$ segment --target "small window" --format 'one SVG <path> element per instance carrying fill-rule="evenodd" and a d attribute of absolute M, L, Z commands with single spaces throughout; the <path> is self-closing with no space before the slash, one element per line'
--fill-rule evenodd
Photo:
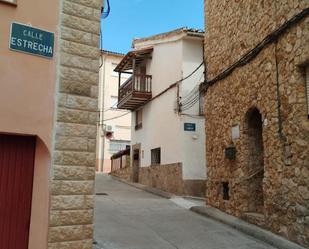
<path fill-rule="evenodd" d="M 156 149 L 152 149 L 151 152 L 151 163 L 152 165 L 157 164 L 161 164 L 161 148 L 154 148 Z"/>
<path fill-rule="evenodd" d="M 112 68 L 113 72 L 112 70 L 112 76 L 118 77 L 119 75 L 119 73 L 114 71 L 114 70 L 117 66 L 117 64 L 116 63 L 112 63 Z"/>
<path fill-rule="evenodd" d="M 117 108 L 118 98 L 117 96 L 111 96 L 111 108 Z"/>
<path fill-rule="evenodd" d="M 228 200 L 230 199 L 229 194 L 229 182 L 222 182 L 223 196 L 223 200 Z"/>
<path fill-rule="evenodd" d="M 112 153 L 116 153 L 120 151 L 124 150 L 130 145 L 130 141 L 124 140 L 111 140 L 109 144 L 109 151 Z"/>
<path fill-rule="evenodd" d="M 307 106 L 307 116 L 309 120 L 309 65 L 307 65 L 306 68 L 305 76 L 306 86 L 306 90 Z"/>
<path fill-rule="evenodd" d="M 136 118 L 135 126 L 135 130 L 141 129 L 142 127 L 142 110 L 137 110 L 135 114 L 135 120 Z"/>
<path fill-rule="evenodd" d="M 17 5 L 17 0 L 0 0 L 0 2 L 9 3 L 10 4 Z"/>

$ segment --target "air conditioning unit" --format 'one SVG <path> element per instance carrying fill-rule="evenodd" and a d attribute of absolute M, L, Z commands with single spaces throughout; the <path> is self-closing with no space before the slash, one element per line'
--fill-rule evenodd
<path fill-rule="evenodd" d="M 108 132 L 113 132 L 114 131 L 114 127 L 111 125 L 106 125 L 106 127 L 105 131 Z"/>
<path fill-rule="evenodd" d="M 114 138 L 113 137 L 115 129 L 114 126 L 110 125 L 106 125 L 105 128 L 104 132 L 104 136 L 108 139 Z"/>

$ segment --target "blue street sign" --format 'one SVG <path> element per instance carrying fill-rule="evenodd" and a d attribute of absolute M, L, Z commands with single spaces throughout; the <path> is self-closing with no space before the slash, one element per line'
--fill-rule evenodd
<path fill-rule="evenodd" d="M 196 124 L 194 123 L 184 123 L 184 130 L 187 131 L 196 131 Z"/>
<path fill-rule="evenodd" d="M 25 25 L 13 22 L 11 26 L 11 30 L 9 48 L 12 50 L 40 56 L 49 58 L 53 58 L 54 48 L 54 33 L 35 28 Z"/>

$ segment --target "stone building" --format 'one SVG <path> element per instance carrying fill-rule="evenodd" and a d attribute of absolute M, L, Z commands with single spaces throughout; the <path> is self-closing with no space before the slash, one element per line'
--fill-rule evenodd
<path fill-rule="evenodd" d="M 0 43 L 0 159 L 0 248 L 39 249 L 81 249 L 92 248 L 93 212 L 94 199 L 93 194 L 95 167 L 95 155 L 97 112 L 97 99 L 99 76 L 99 36 L 101 0 L 64 0 L 56 1 L 40 0 L 0 0 L 0 28 L 1 32 Z"/>
<path fill-rule="evenodd" d="M 309 49 L 309 21 L 308 12 L 309 2 L 304 0 L 264 1 L 245 0 L 235 1 L 211 1 L 205 0 L 206 29 L 205 56 L 207 68 L 207 78 L 204 85 L 206 90 L 205 97 L 206 132 L 207 136 L 206 147 L 207 173 L 207 203 L 228 213 L 240 217 L 305 246 L 309 246 L 309 146 L 308 89 L 306 94 L 306 77 L 308 77 Z M 236 64 L 246 53 L 255 47 L 266 37 L 298 13 L 303 13 L 286 28 L 259 51 L 247 61 Z M 220 74 L 229 68 L 233 69 L 224 74 Z"/>

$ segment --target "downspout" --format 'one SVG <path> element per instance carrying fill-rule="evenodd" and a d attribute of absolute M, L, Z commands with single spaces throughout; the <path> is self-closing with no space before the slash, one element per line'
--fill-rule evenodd
<path fill-rule="evenodd" d="M 105 84 L 106 66 L 106 56 L 104 56 L 103 60 L 102 64 L 103 62 L 102 84 L 102 88 L 100 92 L 101 96 L 101 100 L 100 113 L 101 111 L 100 120 L 100 141 L 102 141 L 102 146 L 100 152 L 100 156 L 101 160 L 99 162 L 99 170 L 102 171 L 103 171 L 104 161 L 105 140 L 104 131 L 104 110 L 105 104 L 104 106 L 105 96 Z"/>

